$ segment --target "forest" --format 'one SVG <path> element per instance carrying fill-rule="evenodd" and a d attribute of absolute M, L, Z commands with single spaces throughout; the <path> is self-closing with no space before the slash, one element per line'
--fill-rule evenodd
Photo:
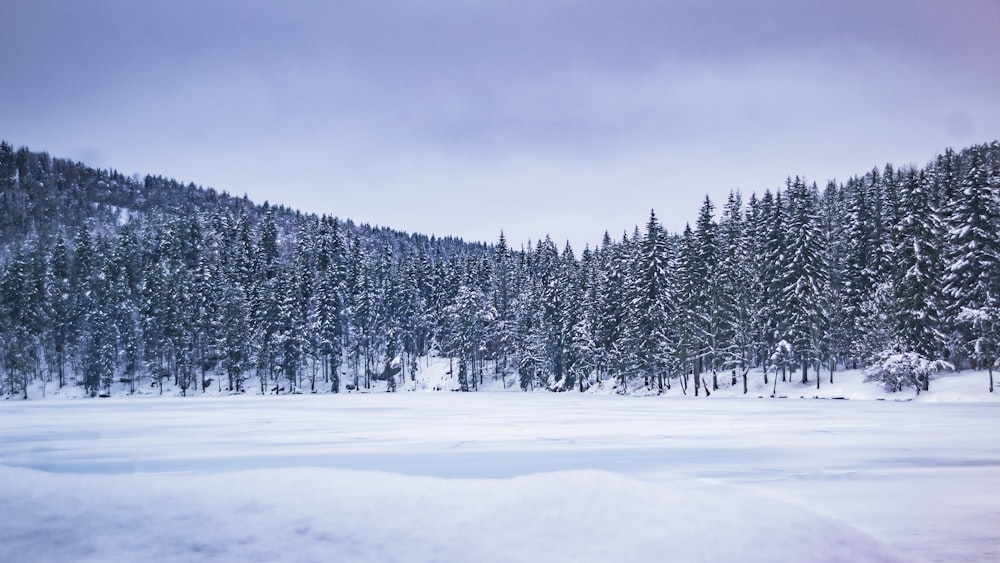
<path fill-rule="evenodd" d="M 823 187 L 797 176 L 762 194 L 731 192 L 725 202 L 705 201 L 683 233 L 666 232 L 652 210 L 643 226 L 578 251 L 547 236 L 532 244 L 513 249 L 501 232 L 493 244 L 405 233 L 249 200 L 156 176 L 130 177 L 0 142 L 0 388 L 6 397 L 27 397 L 33 381 L 82 386 L 89 396 L 107 395 L 115 384 L 133 393 L 172 382 L 187 394 L 202 392 L 213 380 L 231 393 L 279 393 L 393 390 L 420 370 L 427 356 L 451 359 L 457 389 L 476 392 L 487 380 L 527 390 L 586 391 L 595 386 L 660 393 L 676 388 L 683 394 L 706 394 L 722 385 L 745 385 L 748 374 L 819 384 L 840 369 L 884 366 L 869 372 L 889 388 L 929 390 L 931 369 L 987 369 L 991 393 L 1000 335 L 1000 143 L 995 142 L 944 152 L 920 168 L 888 165 Z"/>

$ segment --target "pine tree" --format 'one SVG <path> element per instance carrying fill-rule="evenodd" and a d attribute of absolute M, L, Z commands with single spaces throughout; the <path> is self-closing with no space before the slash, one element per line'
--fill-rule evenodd
<path fill-rule="evenodd" d="M 789 260 L 786 241 L 785 218 L 786 212 L 781 193 L 773 194 L 767 190 L 761 199 L 760 212 L 760 220 L 762 224 L 758 227 L 758 242 L 756 246 L 760 262 L 758 286 L 761 290 L 756 308 L 760 319 L 761 338 L 761 358 L 768 358 L 787 331 L 788 322 L 783 309 L 783 300 Z"/>
<path fill-rule="evenodd" d="M 902 189 L 900 220 L 896 226 L 894 236 L 896 240 L 893 254 L 895 319 L 894 330 L 903 352 L 914 352 L 928 358 L 940 358 L 943 351 L 940 312 L 942 300 L 941 275 L 944 269 L 938 242 L 938 234 L 942 229 L 938 213 L 932 206 L 929 180 L 923 172 L 919 173 L 911 169 L 906 174 Z"/>
<path fill-rule="evenodd" d="M 844 190 L 834 182 L 829 182 L 820 201 L 821 234 L 825 251 L 826 281 L 821 296 L 821 307 L 823 316 L 826 320 L 824 333 L 821 342 L 821 353 L 829 363 L 830 383 L 834 383 L 833 376 L 838 362 L 846 362 L 851 350 L 851 334 L 853 323 L 848 311 L 845 285 L 846 281 L 847 245 L 846 230 L 847 204 Z"/>
<path fill-rule="evenodd" d="M 723 298 L 721 294 L 719 271 L 720 252 L 718 226 L 714 219 L 714 205 L 707 195 L 699 212 L 694 234 L 695 246 L 695 259 L 692 272 L 696 281 L 697 294 L 693 304 L 693 313 L 697 319 L 696 328 L 700 334 L 698 369 L 695 374 L 697 391 L 701 371 L 712 371 L 713 390 L 718 388 L 717 377 L 721 365 L 723 345 L 721 339 L 723 335 Z"/>
<path fill-rule="evenodd" d="M 7 377 L 7 388 L 11 396 L 22 394 L 24 399 L 28 399 L 28 386 L 37 362 L 35 339 L 38 325 L 38 309 L 36 305 L 40 300 L 40 296 L 36 295 L 37 286 L 33 279 L 30 258 L 26 245 L 20 244 L 15 247 L 14 252 L 0 278 L 0 310 L 2 334 L 0 341 L 0 355 L 3 361 L 1 366 Z"/>
<path fill-rule="evenodd" d="M 558 318 L 559 344 L 562 360 L 561 368 L 562 372 L 555 390 L 566 390 L 573 389 L 577 383 L 576 378 L 580 375 L 581 359 L 577 354 L 577 349 L 574 345 L 574 341 L 577 336 L 576 331 L 583 318 L 583 291 L 581 267 L 571 246 L 568 241 L 560 258 L 559 269 L 557 276 L 561 306 Z"/>
<path fill-rule="evenodd" d="M 845 188 L 847 194 L 849 213 L 846 235 L 847 242 L 846 269 L 843 280 L 844 286 L 846 323 L 851 327 L 849 341 L 856 343 L 866 336 L 858 323 L 870 303 L 874 289 L 886 281 L 878 278 L 877 253 L 878 237 L 872 212 L 873 204 L 869 199 L 869 193 L 862 182 L 855 178 L 848 182 Z M 867 361 L 869 357 L 854 355 L 855 368 L 858 360 Z M 859 347 L 853 346 L 854 350 L 858 351 Z"/>
<path fill-rule="evenodd" d="M 720 313 L 723 368 L 732 370 L 731 386 L 736 384 L 736 368 L 742 369 L 744 382 L 750 367 L 755 347 L 755 336 L 753 316 L 754 284 L 752 237 L 749 231 L 752 225 L 750 218 L 744 215 L 740 192 L 730 192 L 720 223 L 720 263 L 718 280 Z"/>
<path fill-rule="evenodd" d="M 620 259 L 623 281 L 623 293 L 622 300 L 626 311 L 625 322 L 617 350 L 617 356 L 619 364 L 619 392 L 626 393 L 631 386 L 630 380 L 633 376 L 643 372 L 641 364 L 642 360 L 641 355 L 642 342 L 646 337 L 640 324 L 640 319 L 631 305 L 638 299 L 642 289 L 640 281 L 643 261 L 642 252 L 643 238 L 637 225 L 630 237 L 624 236 L 621 244 Z M 648 373 L 644 384 L 648 386 Z"/>
<path fill-rule="evenodd" d="M 597 317 L 599 323 L 595 328 L 595 342 L 597 350 L 598 371 L 608 375 L 624 372 L 621 359 L 621 350 L 624 337 L 623 331 L 627 314 L 627 304 L 625 300 L 625 284 L 623 264 L 623 245 L 613 243 L 609 235 L 605 233 L 597 266 L 598 270 L 598 290 L 599 297 Z"/>
<path fill-rule="evenodd" d="M 486 323 L 489 317 L 489 305 L 485 295 L 480 290 L 464 283 L 459 289 L 454 301 L 448 309 L 452 326 L 451 332 L 455 343 L 454 350 L 460 364 L 459 379 L 460 391 L 467 392 L 476 386 L 475 367 L 478 362 L 484 341 Z"/>
<path fill-rule="evenodd" d="M 639 369 L 643 372 L 647 385 L 651 385 L 659 392 L 664 392 L 668 359 L 672 352 L 673 336 L 670 318 L 673 307 L 672 282 L 669 277 L 669 264 L 670 258 L 665 234 L 656 217 L 651 210 L 644 237 L 641 242 L 641 252 L 639 268 L 637 272 L 637 290 L 630 305 L 636 316 L 639 337 L 638 346 Z"/>
<path fill-rule="evenodd" d="M 115 293 L 113 263 L 108 259 L 106 241 L 99 237 L 95 245 L 99 262 L 94 265 L 99 272 L 92 284 L 93 293 L 91 297 L 95 309 L 89 313 L 88 330 L 85 335 L 82 368 L 84 388 L 93 398 L 103 389 L 105 394 L 110 390 L 110 385 L 115 373 L 119 337 L 115 315 L 115 299 L 119 297 Z"/>
<path fill-rule="evenodd" d="M 979 365 L 989 370 L 990 376 L 989 391 L 993 391 L 992 367 L 996 359 L 1000 325 L 998 314 L 1000 258 L 1000 203 L 996 194 L 1000 187 L 1000 178 L 992 174 L 979 148 L 972 150 L 971 163 L 961 185 L 961 197 L 954 201 L 949 220 L 950 249 L 945 280 L 945 291 L 951 299 L 950 313 L 964 338 L 970 355 Z"/>
<path fill-rule="evenodd" d="M 506 374 L 513 345 L 513 331 L 514 327 L 513 310 L 513 266 L 511 252 L 502 231 L 494 250 L 494 259 L 493 278 L 490 284 L 492 291 L 492 305 L 496 313 L 495 318 L 490 328 L 490 338 L 498 360 L 498 370 L 506 388 Z"/>
<path fill-rule="evenodd" d="M 572 336 L 570 345 L 574 358 L 574 376 L 580 392 L 585 391 L 593 382 L 591 376 L 600 370 L 596 340 L 600 297 L 599 292 L 597 260 L 594 252 L 587 246 L 581 254 L 580 267 L 580 282 L 578 304 L 579 316 L 572 328 Z"/>
<path fill-rule="evenodd" d="M 818 198 L 816 186 L 809 187 L 797 176 L 794 181 L 790 181 L 787 189 L 788 201 L 788 261 L 781 280 L 783 315 L 787 321 L 787 335 L 802 370 L 801 383 L 808 383 L 808 366 L 820 357 L 819 344 L 820 335 L 824 331 L 821 298 L 826 278 L 825 256 L 821 234 L 819 229 Z"/>
<path fill-rule="evenodd" d="M 280 314 L 280 296 L 279 291 L 280 271 L 277 227 L 275 223 L 273 210 L 269 210 L 265 215 L 259 229 L 252 280 L 251 298 L 253 315 L 251 328 L 256 356 L 256 366 L 262 393 L 266 393 L 268 381 L 276 377 L 277 344 L 276 339 L 279 328 Z M 274 388 L 276 392 L 280 387 L 276 384 Z"/>
<path fill-rule="evenodd" d="M 60 234 L 56 239 L 49 259 L 46 308 L 50 313 L 50 320 L 48 327 L 49 357 L 48 361 L 50 369 L 54 367 L 57 373 L 59 389 L 66 385 L 66 371 L 73 332 L 73 307 L 70 280 L 70 265 L 67 245 L 64 237 Z"/>
<path fill-rule="evenodd" d="M 700 385 L 696 366 L 699 356 L 701 333 L 698 326 L 701 320 L 696 314 L 700 280 L 698 276 L 697 255 L 697 246 L 693 232 L 689 225 L 685 225 L 675 268 L 676 272 L 676 293 L 675 301 L 677 309 L 675 320 L 677 328 L 677 341 L 674 351 L 674 362 L 680 372 L 681 391 L 686 394 L 689 374 L 694 374 L 695 391 L 696 397 L 699 393 Z"/>

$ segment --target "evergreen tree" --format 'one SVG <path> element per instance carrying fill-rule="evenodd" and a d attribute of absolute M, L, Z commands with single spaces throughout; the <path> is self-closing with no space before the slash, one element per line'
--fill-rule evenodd
<path fill-rule="evenodd" d="M 979 366 L 990 370 L 989 390 L 993 392 L 992 368 L 997 356 L 997 343 L 999 338 L 1000 320 L 997 316 L 1000 285 L 998 273 L 1000 269 L 1000 208 L 997 193 L 1000 188 L 1000 178 L 993 176 L 979 148 L 972 151 L 972 159 L 961 185 L 961 197 L 954 201 L 949 220 L 950 249 L 945 280 L 945 291 L 950 298 L 950 312 L 968 347 L 967 351 Z"/>
<path fill-rule="evenodd" d="M 830 383 L 833 384 L 833 375 L 838 362 L 846 362 L 851 350 L 851 338 L 854 322 L 849 313 L 846 289 L 846 266 L 848 257 L 846 227 L 844 219 L 848 216 L 844 190 L 834 182 L 829 182 L 820 201 L 823 244 L 825 249 L 826 283 L 821 296 L 821 307 L 826 320 L 824 334 L 821 343 L 822 353 L 829 363 Z"/>
<path fill-rule="evenodd" d="M 906 174 L 902 189 L 900 219 L 895 230 L 896 241 L 893 254 L 895 269 L 893 282 L 895 310 L 894 330 L 903 352 L 914 352 L 926 358 L 940 358 L 943 351 L 940 312 L 942 301 L 941 276 L 944 268 L 940 250 L 937 246 L 939 233 L 942 228 L 937 210 L 932 207 L 930 184 L 926 175 L 911 169 Z"/>
<path fill-rule="evenodd" d="M 597 315 L 598 324 L 595 328 L 595 342 L 597 350 L 598 372 L 603 372 L 607 375 L 624 373 L 621 350 L 624 338 L 623 330 L 627 314 L 627 304 L 625 300 L 625 289 L 623 245 L 617 245 L 612 242 L 609 235 L 605 233 L 597 266 L 598 270 L 597 281 L 599 298 Z"/>
<path fill-rule="evenodd" d="M 72 289 L 70 283 L 70 265 L 67 245 L 63 235 L 58 235 L 56 239 L 49 259 L 46 308 L 50 313 L 50 321 L 47 326 L 48 332 L 48 362 L 50 369 L 56 369 L 59 389 L 66 385 L 66 371 L 73 334 L 73 314 Z"/>
<path fill-rule="evenodd" d="M 859 322 L 871 301 L 873 289 L 886 281 L 878 278 L 877 255 L 876 248 L 878 241 L 872 210 L 873 203 L 869 199 L 870 194 L 860 180 L 852 179 L 846 186 L 849 209 L 848 225 L 846 230 L 847 248 L 846 270 L 844 277 L 845 310 L 846 316 L 845 322 L 851 326 L 849 341 L 856 343 L 865 335 Z M 867 361 L 869 357 L 854 357 L 855 368 L 858 360 Z M 860 350 L 855 345 L 854 350 Z"/>
<path fill-rule="evenodd" d="M 699 357 L 700 337 L 699 324 L 701 320 L 696 314 L 700 280 L 698 276 L 697 258 L 697 246 L 693 232 L 689 225 L 685 225 L 680 244 L 680 249 L 675 268 L 676 272 L 676 294 L 675 301 L 678 311 L 675 320 L 677 328 L 677 341 L 674 362 L 680 372 L 680 380 L 682 391 L 686 394 L 689 374 L 694 374 L 695 391 L 696 397 L 699 393 L 700 385 L 696 366 Z"/>
<path fill-rule="evenodd" d="M 494 249 L 494 259 L 493 278 L 490 283 L 492 291 L 492 306 L 496 313 L 490 328 L 490 338 L 497 356 L 498 364 L 497 370 L 500 374 L 506 388 L 506 375 L 509 359 L 513 346 L 513 332 L 514 328 L 513 307 L 514 294 L 513 281 L 513 259 L 504 234 L 501 232 L 497 243 Z"/>
<path fill-rule="evenodd" d="M 783 302 L 786 288 L 789 257 L 786 241 L 785 218 L 786 212 L 780 192 L 773 195 L 767 190 L 762 197 L 760 208 L 760 222 L 757 249 L 758 254 L 761 258 L 760 264 L 758 287 L 762 290 L 756 307 L 761 321 L 761 358 L 768 358 L 786 333 L 788 324 Z"/>
<path fill-rule="evenodd" d="M 816 186 L 809 187 L 798 177 L 788 185 L 788 244 L 787 248 L 788 260 L 781 282 L 783 309 L 782 315 L 786 318 L 788 329 L 786 333 L 802 369 L 801 380 L 803 384 L 808 382 L 808 366 L 820 358 L 819 341 L 825 328 L 821 298 L 826 280 L 825 254 L 820 230 L 818 211 L 818 196 Z"/>
<path fill-rule="evenodd" d="M 670 320 L 673 307 L 672 285 L 669 275 L 670 258 L 665 234 L 652 210 L 646 226 L 646 232 L 641 244 L 641 254 L 640 267 L 637 273 L 637 290 L 630 305 L 635 312 L 638 329 L 638 350 L 639 368 L 643 373 L 647 386 L 652 385 L 658 392 L 664 392 L 668 359 L 673 352 L 672 347 L 674 338 Z"/>
<path fill-rule="evenodd" d="M 693 308 L 692 313 L 696 319 L 695 328 L 699 332 L 698 360 L 695 372 L 696 393 L 700 382 L 700 373 L 711 370 L 713 381 L 713 390 L 718 388 L 717 377 L 721 364 L 724 345 L 722 341 L 724 306 L 719 272 L 720 253 L 718 226 L 714 219 L 714 205 L 706 195 L 699 213 L 694 234 L 695 253 L 691 269 L 695 282 L 696 294 L 692 302 Z"/>
<path fill-rule="evenodd" d="M 37 286 L 32 277 L 30 258 L 24 245 L 17 245 L 0 280 L 0 308 L 2 335 L 0 339 L 2 358 L 2 368 L 6 375 L 6 386 L 11 396 L 22 395 L 24 399 L 28 399 L 28 386 L 38 361 L 36 344 L 39 322 L 37 304 L 41 299 L 36 293 Z"/>
<path fill-rule="evenodd" d="M 743 214 L 741 195 L 737 192 L 730 192 L 720 223 L 720 263 L 718 281 L 718 288 L 721 325 L 720 340 L 723 344 L 722 353 L 722 368 L 732 370 L 731 386 L 736 384 L 736 368 L 740 369 L 745 376 L 750 367 L 755 347 L 755 335 L 753 317 L 754 285 L 752 238 L 750 232 L 751 219 Z"/>

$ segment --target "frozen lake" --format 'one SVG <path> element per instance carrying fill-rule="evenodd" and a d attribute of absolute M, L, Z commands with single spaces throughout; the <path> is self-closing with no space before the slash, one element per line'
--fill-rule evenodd
<path fill-rule="evenodd" d="M 1000 405 L 784 399 L 728 399 L 682 400 L 591 395 L 404 393 L 330 396 L 163 398 L 10 402 L 0 405 L 0 521 L 20 523 L 0 535 L 0 545 L 32 545 L 44 541 L 67 502 L 95 511 L 112 502 L 101 490 L 117 490 L 126 497 L 142 490 L 158 491 L 149 502 L 170 514 L 182 514 L 193 502 L 217 502 L 216 511 L 323 490 L 336 503 L 337 494 L 324 490 L 323 480 L 343 485 L 363 481 L 380 485 L 357 498 L 355 522 L 365 502 L 391 489 L 411 501 L 409 519 L 436 518 L 420 511 L 446 508 L 408 496 L 413 486 L 436 490 L 453 501 L 448 515 L 460 526 L 469 516 L 460 514 L 483 497 L 559 489 L 562 495 L 548 504 L 568 503 L 580 487 L 611 487 L 622 476 L 620 498 L 629 498 L 673 494 L 681 505 L 720 502 L 715 513 L 688 518 L 703 543 L 723 534 L 745 534 L 740 541 L 766 543 L 794 531 L 797 520 L 820 518 L 807 532 L 821 534 L 830 521 L 861 531 L 905 556 L 932 561 L 1000 561 Z M 27 559 L 80 553 L 85 561 L 138 550 L 94 541 L 92 533 L 75 540 L 47 551 L 19 551 Z M 720 528 L 711 517 L 732 509 L 747 510 L 746 518 L 754 518 L 753 505 L 772 501 L 795 510 L 770 512 L 779 521 L 744 521 Z M 380 555 L 352 550 L 354 561 L 393 556 L 408 560 L 405 542 Z M 211 539 L 203 540 L 205 550 L 181 553 L 225 560 L 240 553 L 211 550 Z M 305 489 L 254 488 L 254 484 L 307 480 Z M 413 558 L 453 560 L 453 552 L 413 551 Z M 296 519 L 296 506 L 286 503 L 275 514 Z M 276 551 L 272 553 L 310 559 L 312 551 Z M 542 556 L 538 542 L 517 553 Z M 762 561 L 777 553 L 797 557 L 793 551 L 760 551 Z M 674 561 L 698 555 L 698 550 L 674 552 Z M 606 522 L 627 531 L 640 523 Z M 225 492 L 226 482 L 253 492 Z M 170 487 L 183 489 L 177 502 Z M 495 498 L 483 505 L 500 509 Z M 127 503 L 112 510 L 131 511 Z M 591 538 L 591 549 L 604 545 Z"/>

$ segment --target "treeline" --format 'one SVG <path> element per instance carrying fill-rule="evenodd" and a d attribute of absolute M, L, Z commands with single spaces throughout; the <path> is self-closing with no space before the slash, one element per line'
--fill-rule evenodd
<path fill-rule="evenodd" d="M 526 389 L 583 390 L 595 385 L 702 393 L 744 379 L 752 367 L 819 385 L 822 371 L 864 366 L 902 351 L 963 367 L 994 368 L 1000 331 L 1000 144 L 994 143 L 942 154 L 922 169 L 886 167 L 824 188 L 790 177 L 782 189 L 744 198 L 734 191 L 718 211 L 707 197 L 693 225 L 680 234 L 666 233 L 652 212 L 645 227 L 577 254 L 567 244 L 561 251 L 549 237 L 525 248 L 511 249 L 502 235 L 493 246 L 401 233 L 277 208 L 158 178 L 129 178 L 1 144 L 0 244 L 0 385 L 9 396 L 25 395 L 34 380 L 81 385 L 93 396 L 123 383 L 130 391 L 171 378 L 185 393 L 204 389 L 211 377 L 238 393 L 254 378 L 260 392 L 325 391 L 373 387 L 392 389 L 421 369 L 419 359 L 431 354 L 452 358 L 458 388 L 475 391 L 488 377 Z"/>

